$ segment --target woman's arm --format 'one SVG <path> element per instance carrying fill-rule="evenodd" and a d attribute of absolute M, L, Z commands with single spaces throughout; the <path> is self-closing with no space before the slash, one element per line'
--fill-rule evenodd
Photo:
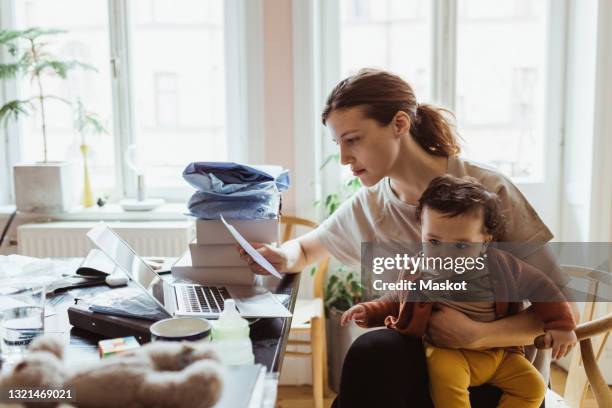
<path fill-rule="evenodd" d="M 296 273 L 302 271 L 306 266 L 319 261 L 327 256 L 330 256 L 329 251 L 322 245 L 315 232 L 314 230 L 298 238 L 285 242 L 279 247 L 275 247 L 270 245 L 254 243 L 252 244 L 262 256 L 268 260 L 277 270 L 287 273 Z M 239 247 L 239 251 L 242 257 L 254 273 L 261 274 L 267 274 L 267 272 L 252 259 L 243 249 Z"/>
<path fill-rule="evenodd" d="M 506 347 L 533 344 L 535 338 L 544 333 L 543 324 L 533 311 L 528 309 L 518 314 L 487 323 L 474 321 L 462 313 L 449 307 L 441 306 L 440 310 L 433 313 L 430 318 L 427 333 L 428 341 L 439 347 L 475 349 L 498 347 Z M 453 321 L 452 325 L 447 323 Z"/>

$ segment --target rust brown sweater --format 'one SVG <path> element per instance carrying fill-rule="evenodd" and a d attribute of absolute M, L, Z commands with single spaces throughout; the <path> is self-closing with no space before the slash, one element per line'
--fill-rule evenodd
<path fill-rule="evenodd" d="M 523 308 L 523 302 L 517 301 L 510 301 L 519 299 L 530 300 L 534 311 L 544 324 L 544 330 L 573 330 L 575 326 L 571 308 L 558 288 L 543 272 L 510 254 L 490 247 L 487 253 L 487 259 L 495 300 L 495 318 L 499 319 L 520 312 Z M 366 311 L 366 320 L 359 324 L 363 327 L 374 327 L 384 325 L 403 334 L 420 337 L 425 334 L 434 303 L 410 300 L 415 298 L 415 293 L 396 292 L 390 296 L 385 296 L 379 300 L 362 303 Z"/>

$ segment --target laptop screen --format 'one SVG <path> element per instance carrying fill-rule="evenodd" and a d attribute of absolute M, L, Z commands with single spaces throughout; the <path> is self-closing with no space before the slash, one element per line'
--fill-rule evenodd
<path fill-rule="evenodd" d="M 176 307 L 176 303 L 173 287 L 162 279 L 158 274 L 139 257 L 131 247 L 110 228 L 105 223 L 100 223 L 90 230 L 87 235 L 92 242 L 124 271 L 134 282 L 140 286 L 161 306 L 172 315 Z"/>

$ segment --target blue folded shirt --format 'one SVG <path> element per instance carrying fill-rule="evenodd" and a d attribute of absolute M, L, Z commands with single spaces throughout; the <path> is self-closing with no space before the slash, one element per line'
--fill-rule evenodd
<path fill-rule="evenodd" d="M 279 166 L 250 166 L 229 162 L 196 162 L 188 165 L 183 173 L 184 179 L 191 185 L 198 190 L 189 200 L 188 207 L 190 214 L 198 218 L 211 219 L 218 219 L 220 214 L 229 219 L 269 219 L 278 217 L 280 206 L 280 192 L 287 190 L 290 184 L 288 171 Z"/>
<path fill-rule="evenodd" d="M 281 166 L 249 166 L 232 162 L 195 162 L 189 164 L 183 172 L 183 178 L 198 191 L 212 191 L 220 193 L 231 193 L 238 189 L 244 189 L 246 185 L 252 185 L 264 182 L 274 181 L 279 192 L 285 191 L 289 188 L 290 182 L 288 170 L 283 170 Z"/>

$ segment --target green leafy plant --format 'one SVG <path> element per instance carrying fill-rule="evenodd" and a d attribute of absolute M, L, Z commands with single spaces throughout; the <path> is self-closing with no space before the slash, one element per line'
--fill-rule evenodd
<path fill-rule="evenodd" d="M 360 302 L 363 292 L 363 287 L 360 282 L 356 279 L 354 274 L 348 267 L 341 265 L 329 276 L 324 294 L 325 307 L 337 309 L 342 311 L 347 310 L 355 304 Z"/>
<path fill-rule="evenodd" d="M 357 278 L 355 272 L 350 268 L 344 265 L 340 265 L 333 270 L 328 276 L 324 294 L 324 301 L 327 309 L 334 308 L 342 311 L 347 310 L 356 303 L 360 302 L 363 292 L 363 287 Z M 358 177 L 351 177 L 339 183 L 339 189 L 326 195 L 324 199 L 319 201 L 315 202 L 315 206 L 323 205 L 326 212 L 326 218 L 332 215 L 344 201 L 350 198 L 362 185 Z M 338 163 L 340 158 L 338 153 L 327 156 L 320 169 L 322 170 L 331 163 Z"/>
<path fill-rule="evenodd" d="M 351 197 L 362 185 L 358 177 L 351 177 L 340 183 L 338 191 L 327 194 L 323 200 L 318 200 L 314 203 L 316 207 L 323 204 L 326 211 L 326 218 L 335 212 L 342 202 Z M 320 168 L 322 170 L 331 163 L 339 163 L 339 154 L 331 154 L 324 161 Z"/>
<path fill-rule="evenodd" d="M 65 30 L 53 29 L 46 29 L 36 27 L 23 30 L 0 30 L 0 46 L 5 47 L 12 58 L 11 62 L 0 64 L 0 81 L 18 77 L 28 78 L 35 87 L 36 93 L 28 98 L 11 100 L 0 107 L 0 123 L 6 125 L 9 120 L 18 120 L 21 115 L 29 115 L 37 104 L 41 115 L 41 127 L 43 142 L 43 161 L 48 163 L 47 148 L 47 134 L 45 105 L 47 101 L 53 100 L 70 105 L 70 102 L 58 96 L 46 93 L 43 86 L 43 77 L 58 77 L 67 80 L 68 73 L 76 68 L 95 70 L 92 66 L 75 60 L 65 61 L 58 58 L 48 51 L 49 38 L 66 32 Z"/>

